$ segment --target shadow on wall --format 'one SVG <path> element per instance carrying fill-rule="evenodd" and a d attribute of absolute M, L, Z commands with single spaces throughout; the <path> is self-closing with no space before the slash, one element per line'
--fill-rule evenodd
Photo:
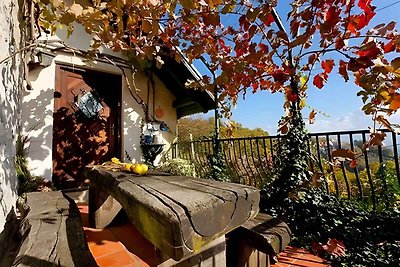
<path fill-rule="evenodd" d="M 50 88 L 45 89 L 39 88 L 24 92 L 24 101 L 22 105 L 22 110 L 24 134 L 29 137 L 28 157 L 30 170 L 33 174 L 47 179 L 51 179 L 51 165 L 52 135 L 53 135 L 52 130 L 53 126 L 52 122 L 53 118 L 53 104 L 54 90 Z M 38 67 L 30 72 L 29 77 L 32 82 L 36 81 L 40 72 L 45 68 L 41 67 Z"/>
<path fill-rule="evenodd" d="M 2 229 L 5 222 L 5 218 L 15 202 L 16 193 L 18 184 L 16 176 L 14 163 L 15 157 L 15 148 L 16 136 L 19 128 L 20 110 L 20 94 L 23 82 L 22 79 L 22 65 L 18 54 L 5 62 L 0 66 L 1 70 L 0 79 L 1 77 L 0 92 L 0 229 Z M 0 20 L 4 23 L 8 24 L 8 36 L 6 36 L 0 45 L 5 51 L 8 47 L 8 53 L 1 53 L 4 55 L 11 55 L 18 49 L 17 44 L 20 42 L 15 40 L 14 32 L 19 28 L 14 23 L 14 18 L 12 15 Z M 10 8 L 5 7 L 2 11 L 4 14 L 9 12 L 13 13 L 11 9 L 14 7 L 10 5 Z"/>
<path fill-rule="evenodd" d="M 137 111 L 125 100 L 123 103 L 123 126 L 122 124 L 123 130 L 123 139 L 124 159 L 125 163 L 129 161 L 127 156 L 125 155 L 125 151 L 134 162 L 139 162 L 143 161 L 141 148 L 140 147 L 140 139 L 142 128 L 141 117 Z M 133 105 L 136 107 L 139 105 Z"/>

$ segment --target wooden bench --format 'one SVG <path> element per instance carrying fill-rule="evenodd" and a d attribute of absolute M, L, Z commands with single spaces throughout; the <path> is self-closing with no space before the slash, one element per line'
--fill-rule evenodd
<path fill-rule="evenodd" d="M 278 219 L 266 214 L 259 213 L 255 218 L 251 219 L 237 229 L 233 231 L 228 235 L 227 250 L 227 257 L 228 261 L 227 266 L 248 267 L 264 267 L 277 262 L 277 255 L 284 250 L 290 241 L 291 232 L 287 224 Z"/>
<path fill-rule="evenodd" d="M 24 219 L 20 223 L 18 234 L 13 240 L 19 240 L 20 247 L 11 266 L 85 266 L 89 267 L 97 265 L 86 243 L 79 211 L 74 201 L 58 191 L 52 192 L 40 192 L 28 193 L 26 205 L 29 207 L 29 211 Z"/>

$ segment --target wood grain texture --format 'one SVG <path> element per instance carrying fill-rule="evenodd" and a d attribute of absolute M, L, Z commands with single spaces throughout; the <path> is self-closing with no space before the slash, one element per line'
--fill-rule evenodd
<path fill-rule="evenodd" d="M 132 222 L 143 235 L 164 253 L 177 260 L 194 253 L 213 240 L 236 228 L 255 216 L 259 209 L 259 190 L 248 186 L 180 176 L 160 176 L 156 175 L 140 176 L 128 173 L 110 170 L 102 166 L 86 167 L 85 174 L 90 180 L 93 187 L 91 191 L 94 195 L 101 196 L 101 192 L 106 192 L 119 202 Z M 99 201 L 95 200 L 92 199 L 89 212 L 93 213 L 99 205 Z"/>
<path fill-rule="evenodd" d="M 26 234 L 19 251 L 12 266 L 98 266 L 90 252 L 86 243 L 79 211 L 75 203 L 58 191 L 53 192 L 42 192 L 28 193 L 27 198 L 27 204 L 30 208 L 30 212 L 23 220 L 21 225 L 30 225 L 30 229 Z"/>
<path fill-rule="evenodd" d="M 244 239 L 245 237 L 251 245 L 258 250 L 271 255 L 277 255 L 284 250 L 290 241 L 291 232 L 287 224 L 280 220 L 269 215 L 263 213 L 259 213 L 256 217 L 248 221 L 237 230 L 242 231 Z"/>

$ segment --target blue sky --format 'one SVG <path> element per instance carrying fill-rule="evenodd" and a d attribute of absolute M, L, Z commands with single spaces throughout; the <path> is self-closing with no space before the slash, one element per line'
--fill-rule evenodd
<path fill-rule="evenodd" d="M 368 126 L 372 126 L 372 120 L 361 111 L 362 102 L 360 98 L 355 95 L 358 91 L 357 86 L 350 82 L 345 83 L 337 72 L 331 74 L 327 83 L 323 89 L 317 89 L 313 85 L 309 84 L 307 104 L 317 110 L 321 111 L 328 115 L 317 114 L 316 120 L 313 125 L 307 125 L 311 132 L 317 132 L 349 130 L 367 129 Z M 277 124 L 284 111 L 282 107 L 284 100 L 283 94 L 278 93 L 272 94 L 268 91 L 258 92 L 253 95 L 250 89 L 244 101 L 241 97 L 233 111 L 232 119 L 251 129 L 258 127 L 268 131 L 272 135 L 276 134 Z M 373 26 L 384 22 L 386 23 L 393 20 L 400 23 L 400 1 L 392 0 L 375 0 L 371 2 L 377 7 L 377 13 L 369 25 Z M 278 5 L 277 10 L 283 20 L 285 18 L 289 7 L 288 1 L 278 1 Z M 194 64 L 202 74 L 208 74 L 207 70 L 200 64 Z M 397 113 L 390 120 L 399 124 L 400 119 Z M 212 112 L 200 116 L 213 116 Z M 312 110 L 306 108 L 305 114 Z M 397 25 L 397 29 L 400 30 L 400 25 Z M 384 8 L 392 3 L 392 6 Z"/>

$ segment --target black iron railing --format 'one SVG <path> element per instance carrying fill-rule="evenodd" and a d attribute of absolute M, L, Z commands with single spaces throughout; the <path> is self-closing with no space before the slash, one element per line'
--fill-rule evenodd
<path fill-rule="evenodd" d="M 312 160 L 309 165 L 312 171 L 324 174 L 324 189 L 340 198 L 351 199 L 357 199 L 374 209 L 378 209 L 383 205 L 392 205 L 400 196 L 400 176 L 397 134 L 386 130 L 381 130 L 387 134 L 384 146 L 376 146 L 368 148 L 363 154 L 362 145 L 370 139 L 370 133 L 367 129 L 358 131 L 314 133 L 310 134 L 308 147 Z M 279 143 L 284 136 L 263 136 L 259 137 L 219 139 L 232 182 L 236 182 L 260 187 L 268 182 L 274 174 L 274 159 L 279 152 Z M 209 158 L 213 152 L 213 139 L 206 139 L 197 141 L 176 143 L 174 147 L 173 156 L 190 160 L 195 164 L 197 173 L 201 177 L 208 177 L 210 172 Z M 332 151 L 338 149 L 350 149 L 357 153 L 357 166 L 352 166 L 349 161 L 341 161 L 333 165 Z"/>

